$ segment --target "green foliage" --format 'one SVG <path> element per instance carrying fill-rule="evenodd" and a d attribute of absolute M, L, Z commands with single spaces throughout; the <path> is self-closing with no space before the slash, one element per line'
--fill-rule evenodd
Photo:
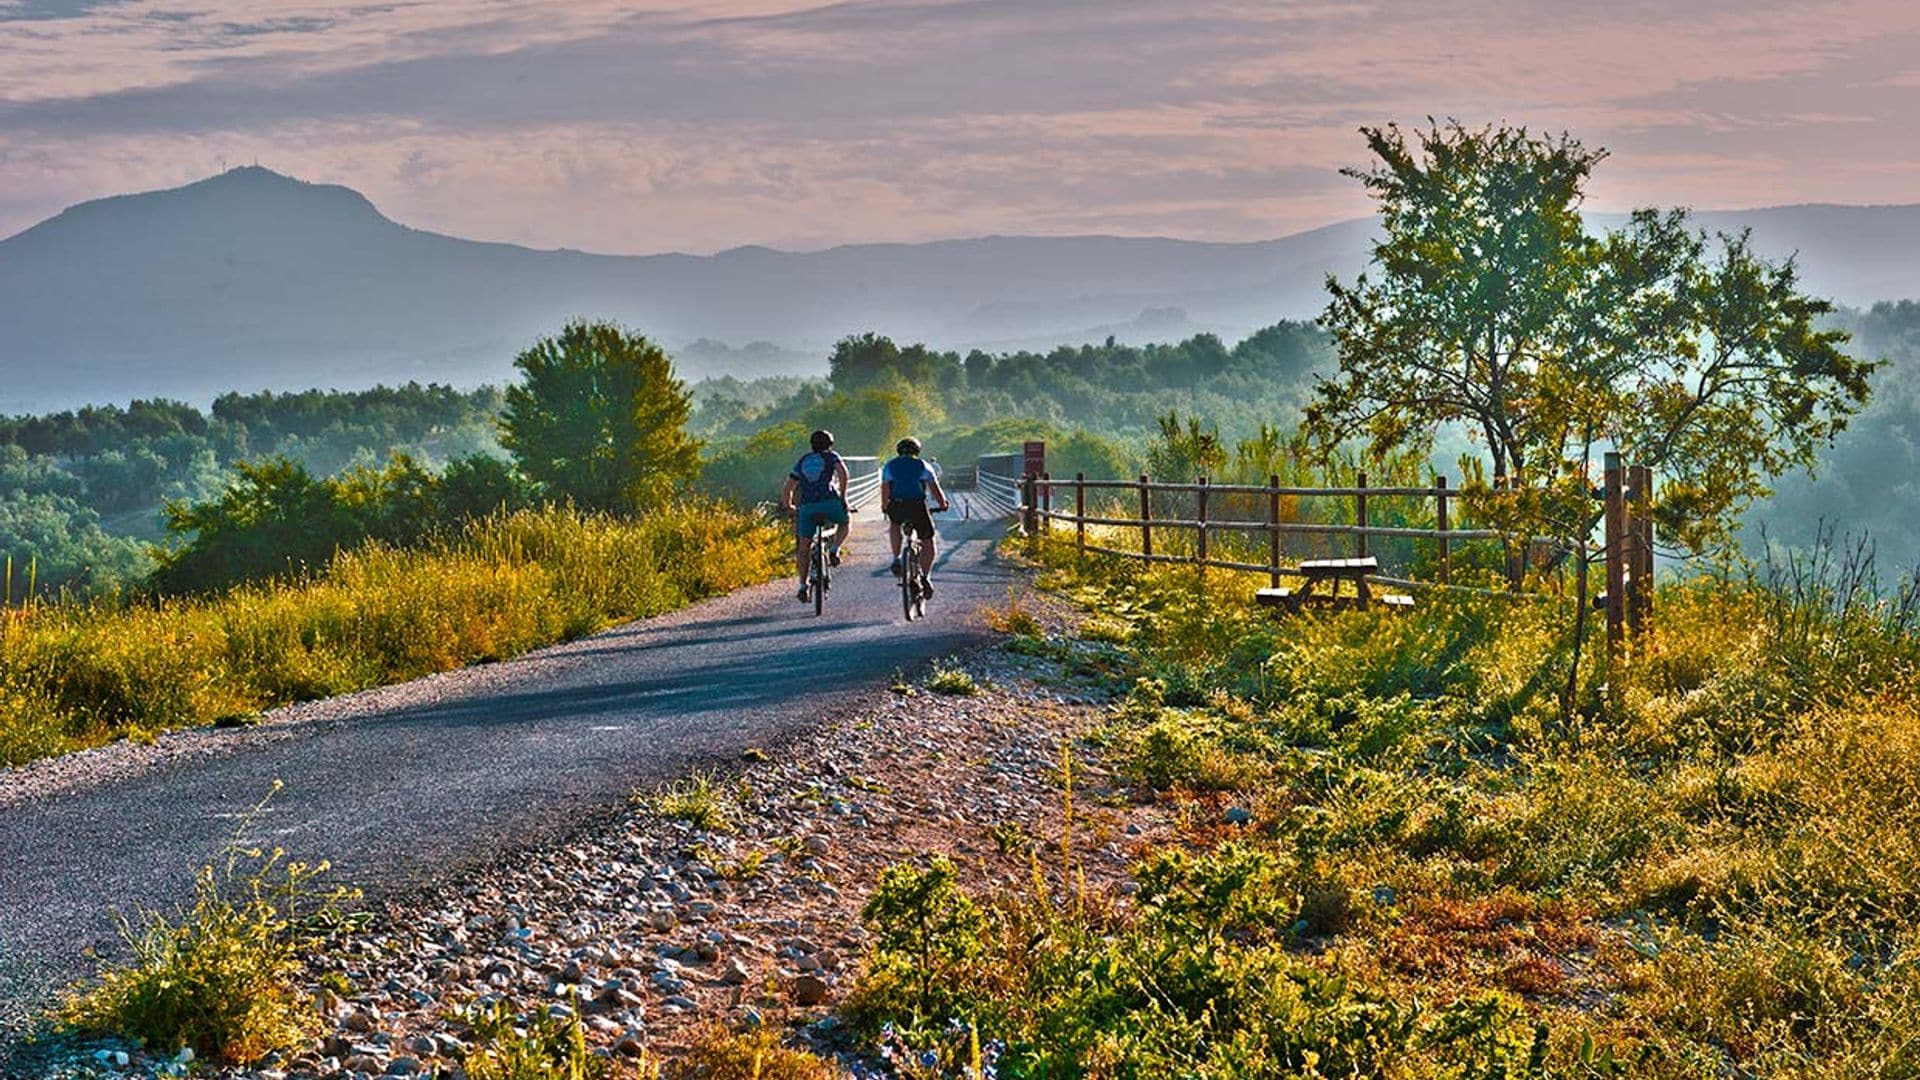
<path fill-rule="evenodd" d="M 338 552 L 370 542 L 409 548 L 482 516 L 524 508 L 531 503 L 531 487 L 500 460 L 482 456 L 459 459 L 438 477 L 410 458 L 400 454 L 382 469 L 359 466 L 331 479 L 317 479 L 299 464 L 284 458 L 236 465 L 237 479 L 216 500 L 168 506 L 168 528 L 184 543 L 158 552 L 160 563 L 148 582 L 163 593 L 208 592 L 250 581 L 299 578 L 324 568 Z"/>
<path fill-rule="evenodd" d="M 974 696 L 980 692 L 980 687 L 972 675 L 955 663 L 935 663 L 933 670 L 926 683 L 928 689 L 935 693 L 950 696 Z"/>
<path fill-rule="evenodd" d="M 613 1075 L 612 1063 L 590 1052 L 577 1012 L 558 1019 L 539 1007 L 517 1014 L 507 1001 L 501 999 L 488 1008 L 476 1007 L 462 1016 L 475 1037 L 475 1045 L 461 1063 L 468 1080 L 603 1080 Z"/>
<path fill-rule="evenodd" d="M 702 485 L 709 491 L 747 506 L 775 498 L 794 464 L 808 450 L 810 429 L 804 422 L 793 420 L 766 427 L 745 440 L 720 446 L 705 464 Z"/>
<path fill-rule="evenodd" d="M 641 800 L 658 816 L 687 823 L 698 829 L 711 832 L 723 831 L 731 828 L 731 819 L 726 798 L 710 776 L 701 774 L 677 781 Z"/>
<path fill-rule="evenodd" d="M 64 589 L 107 596 L 142 577 L 151 564 L 142 542 L 161 536 L 164 504 L 208 502 L 234 481 L 233 466 L 243 460 L 285 457 L 321 478 L 354 466 L 368 466 L 401 452 L 427 465 L 495 449 L 494 429 L 501 396 L 498 390 L 455 391 L 447 387 L 411 385 L 362 391 L 284 394 L 222 395 L 209 413 L 177 402 L 145 401 L 36 416 L 0 418 L 0 549 L 22 567 L 37 564 L 36 584 L 43 597 Z M 24 598 L 18 578 L 13 600 Z"/>
<path fill-rule="evenodd" d="M 719 504 L 694 502 L 661 507 L 639 522 L 550 508 L 482 519 L 409 551 L 374 545 L 343 551 L 307 580 L 242 587 L 214 597 L 122 605 L 107 602 L 46 604 L 0 622 L 0 763 L 13 764 L 121 737 L 250 714 L 284 703 L 346 692 L 518 653 L 592 632 L 616 621 L 651 615 L 774 576 L 786 541 L 778 529 Z"/>
<path fill-rule="evenodd" d="M 296 1049 L 321 1029 L 319 1013 L 303 990 L 303 957 L 319 943 L 314 928 L 325 924 L 347 893 L 316 888 L 315 879 L 328 868 L 285 861 L 283 853 L 244 849 L 236 845 L 220 867 L 205 866 L 196 875 L 193 906 L 174 921 L 157 912 L 143 912 L 138 923 L 121 916 L 119 928 L 131 958 L 123 965 L 104 967 L 96 981 L 71 990 L 59 1010 L 60 1021 L 74 1028 L 136 1040 L 151 1049 L 169 1054 L 189 1046 L 199 1058 L 233 1064 L 253 1063 L 271 1052 Z"/>
<path fill-rule="evenodd" d="M 893 1022 L 914 1030 L 940 1030 L 951 1018 L 967 1019 L 972 1013 L 978 966 L 988 951 L 990 924 L 985 913 L 959 889 L 957 868 L 944 856 L 929 856 L 924 868 L 901 864 L 887 868 L 863 909 L 861 919 L 874 936 L 858 998 L 847 1005 L 851 1014 L 876 1030 L 882 1022 Z"/>
<path fill-rule="evenodd" d="M 570 322 L 558 335 L 538 341 L 514 360 L 523 381 L 507 389 L 500 437 L 523 473 L 553 495 L 586 508 L 607 511 L 644 511 L 670 497 L 698 474 L 700 443 L 685 431 L 691 411 L 691 395 L 673 373 L 671 361 L 658 346 L 609 322 Z"/>
<path fill-rule="evenodd" d="M 1866 401 L 1872 365 L 1843 352 L 1847 334 L 1818 325 L 1833 306 L 1802 294 L 1793 262 L 1773 264 L 1754 254 L 1745 236 L 1719 238 L 1712 255 L 1683 212 L 1638 211 L 1625 229 L 1595 237 L 1585 229 L 1578 206 L 1591 171 L 1604 156 L 1567 136 L 1547 140 L 1507 126 L 1469 130 L 1456 123 L 1416 133 L 1416 146 L 1395 126 L 1364 130 L 1378 165 L 1351 172 L 1377 201 L 1386 235 L 1372 255 L 1377 275 L 1329 284 L 1332 296 L 1323 318 L 1339 353 L 1340 375 L 1320 384 L 1308 423 L 1324 447 L 1363 435 L 1374 452 L 1429 446 L 1441 427 L 1459 424 L 1484 445 L 1493 476 L 1514 479 L 1514 489 L 1492 500 L 1517 532 L 1584 538 L 1597 517 L 1588 493 L 1597 455 L 1614 448 L 1661 477 L 1654 507 L 1666 539 L 1700 551 L 1727 540 L 1736 517 L 1776 473 L 1814 465 L 1819 450 Z"/>

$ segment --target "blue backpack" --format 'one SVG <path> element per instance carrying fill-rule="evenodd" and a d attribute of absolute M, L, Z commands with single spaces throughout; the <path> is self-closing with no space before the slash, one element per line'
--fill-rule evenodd
<path fill-rule="evenodd" d="M 790 475 L 798 484 L 799 501 L 804 504 L 828 501 L 840 497 L 840 493 L 834 486 L 842 458 L 832 450 L 823 453 L 811 452 L 799 459 Z"/>

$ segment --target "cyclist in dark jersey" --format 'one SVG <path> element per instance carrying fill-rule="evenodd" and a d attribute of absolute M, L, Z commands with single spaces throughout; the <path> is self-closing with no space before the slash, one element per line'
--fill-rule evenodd
<path fill-rule="evenodd" d="M 849 514 L 846 496 L 849 481 L 848 470 L 842 458 L 833 451 L 834 439 L 830 431 L 816 430 L 810 436 L 810 452 L 798 460 L 786 481 L 781 500 L 782 511 L 795 513 L 796 559 L 800 584 L 798 596 L 802 602 L 810 601 L 809 560 L 814 531 L 821 522 L 837 525 L 837 529 L 828 547 L 828 562 L 837 567 L 840 563 L 840 549 L 849 533 Z"/>
<path fill-rule="evenodd" d="M 930 575 L 936 556 L 935 532 L 928 504 L 929 493 L 937 499 L 939 504 L 932 510 L 943 512 L 949 508 L 948 499 L 931 466 L 921 460 L 922 445 L 915 437 L 902 438 L 896 447 L 897 456 L 886 464 L 881 470 L 881 498 L 889 523 L 889 537 L 893 555 L 892 570 L 897 575 L 903 573 L 901 554 L 903 527 L 912 528 L 921 540 L 919 552 L 922 569 L 927 572 L 925 595 L 932 596 Z"/>

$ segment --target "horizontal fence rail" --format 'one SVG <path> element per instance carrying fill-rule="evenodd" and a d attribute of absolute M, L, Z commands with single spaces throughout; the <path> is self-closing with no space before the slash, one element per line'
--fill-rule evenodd
<path fill-rule="evenodd" d="M 1192 482 L 1157 481 L 1145 475 L 1132 480 L 1061 478 L 1030 471 L 1030 459 L 1020 454 L 983 455 L 978 461 L 975 502 L 990 513 L 1016 519 L 1030 539 L 1058 529 L 1071 529 L 1076 550 L 1160 564 L 1173 564 L 1267 575 L 1276 590 L 1283 577 L 1308 580 L 1307 593 L 1331 576 L 1409 590 L 1436 589 L 1482 593 L 1517 594 L 1530 569 L 1560 574 L 1571 560 L 1584 594 L 1588 556 L 1606 562 L 1606 591 L 1594 600 L 1607 611 L 1608 644 L 1617 650 L 1629 636 L 1638 637 L 1650 622 L 1654 582 L 1651 469 L 1624 464 L 1618 454 L 1608 453 L 1603 486 L 1594 493 L 1605 502 L 1606 543 L 1596 550 L 1577 540 L 1520 536 L 1492 529 L 1454 526 L 1462 493 L 1440 475 L 1430 486 L 1371 486 L 1364 471 L 1347 487 L 1284 487 L 1276 475 L 1266 484 L 1216 484 L 1204 476 Z M 1457 585 L 1450 581 L 1457 544 L 1499 544 L 1497 554 L 1483 546 L 1473 550 L 1484 566 L 1497 562 L 1507 588 L 1498 590 Z M 1404 556 L 1412 543 L 1429 544 L 1431 581 L 1386 571 L 1369 546 L 1374 539 Z M 1298 521 L 1296 499 L 1343 500 L 1351 510 L 1351 520 Z M 1281 545 L 1287 537 L 1317 537 L 1329 543 L 1305 563 Z M 1113 546 L 1113 529 L 1137 535 L 1138 548 Z M 1382 509 L 1394 512 L 1401 524 L 1375 524 Z M 1358 567 L 1328 559 L 1336 555 L 1365 561 Z M 1089 527 L 1109 534 L 1089 536 Z"/>

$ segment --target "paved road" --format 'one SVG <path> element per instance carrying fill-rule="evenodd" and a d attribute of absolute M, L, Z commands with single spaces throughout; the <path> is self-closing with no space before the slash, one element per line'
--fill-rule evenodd
<path fill-rule="evenodd" d="M 0 798 L 0 1034 L 53 988 L 88 971 L 82 949 L 112 943 L 111 910 L 173 905 L 186 894 L 194 868 L 215 858 L 243 813 L 279 778 L 287 785 L 257 825 L 261 836 L 305 860 L 332 860 L 335 880 L 357 884 L 375 895 L 425 886 L 521 847 L 552 841 L 622 804 L 632 789 L 778 742 L 834 714 L 836 701 L 823 687 L 874 688 L 896 672 L 975 643 L 984 635 L 979 608 L 1004 599 L 1008 574 L 991 553 L 999 523 L 949 520 L 935 582 L 940 589 L 924 622 L 904 624 L 882 532 L 871 515 L 861 515 L 822 620 L 796 601 L 791 580 L 756 588 L 515 660 L 284 711 L 244 737 L 199 736 L 217 750 L 163 761 L 116 779 L 12 805 Z M 0 796 L 16 778 L 0 775 Z"/>

